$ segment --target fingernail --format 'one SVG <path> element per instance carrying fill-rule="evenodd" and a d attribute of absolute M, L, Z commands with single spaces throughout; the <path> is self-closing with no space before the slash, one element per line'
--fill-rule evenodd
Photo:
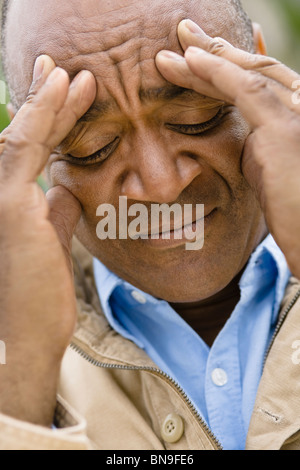
<path fill-rule="evenodd" d="M 85 70 L 83 70 L 79 72 L 72 81 L 71 86 L 69 87 L 74 88 L 85 76 L 90 75 L 90 72 Z"/>
<path fill-rule="evenodd" d="M 67 73 L 61 68 L 60 67 L 56 67 L 50 74 L 48 78 L 47 79 L 47 84 L 50 84 L 54 82 L 61 77 L 63 77 L 61 76 Z"/>
<path fill-rule="evenodd" d="M 184 23 L 185 27 L 193 34 L 205 34 L 201 28 L 194 22 L 193 21 L 188 19 L 189 20 L 185 20 Z"/>
<path fill-rule="evenodd" d="M 158 53 L 158 57 L 159 56 L 163 58 L 169 59 L 181 62 L 186 60 L 184 58 L 184 57 L 180 55 L 170 51 L 162 51 Z"/>
<path fill-rule="evenodd" d="M 42 77 L 45 65 L 45 60 L 44 56 L 39 56 L 36 60 L 35 62 L 33 76 L 33 81 L 37 81 Z"/>

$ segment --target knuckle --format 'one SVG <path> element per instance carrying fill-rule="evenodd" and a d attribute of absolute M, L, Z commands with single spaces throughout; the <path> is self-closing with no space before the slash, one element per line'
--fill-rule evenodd
<path fill-rule="evenodd" d="M 32 90 L 34 91 L 29 91 L 29 92 L 26 99 L 26 104 L 32 104 L 35 100 L 37 95 L 36 91 Z"/>
<path fill-rule="evenodd" d="M 27 148 L 29 144 L 28 140 L 23 133 L 21 133 L 17 135 L 15 133 L 11 133 L 11 134 L 6 140 L 3 154 L 11 154 L 13 158 L 13 156 L 22 152 Z"/>
<path fill-rule="evenodd" d="M 26 99 L 26 103 L 31 103 L 35 100 L 38 93 L 38 89 L 36 83 L 34 82 L 31 86 Z"/>
<path fill-rule="evenodd" d="M 46 150 L 50 152 L 50 148 L 48 148 L 47 144 L 42 142 L 31 140 L 30 139 L 26 132 L 26 129 L 22 129 L 18 128 L 19 133 L 15 132 L 11 133 L 6 140 L 4 149 L 4 153 L 8 154 L 9 153 L 12 157 L 18 155 L 24 154 L 29 148 L 31 153 L 38 154 L 42 151 Z"/>
<path fill-rule="evenodd" d="M 255 94 L 259 93 L 264 92 L 268 89 L 269 80 L 267 78 L 260 74 L 256 72 L 250 71 L 248 76 L 248 80 L 246 82 L 244 87 L 244 91 L 248 94 Z"/>
<path fill-rule="evenodd" d="M 281 65 L 281 63 L 277 60 L 274 58 L 256 54 L 251 57 L 252 59 L 252 63 L 254 63 L 255 68 L 259 69 L 263 69 L 275 66 Z"/>
<path fill-rule="evenodd" d="M 225 50 L 225 46 L 220 40 L 217 36 L 216 38 L 212 39 L 212 40 L 209 45 L 208 50 L 210 53 L 221 57 Z"/>

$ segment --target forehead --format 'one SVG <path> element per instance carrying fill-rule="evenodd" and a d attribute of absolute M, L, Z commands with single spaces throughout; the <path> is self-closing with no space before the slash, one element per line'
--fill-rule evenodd
<path fill-rule="evenodd" d="M 156 69 L 154 59 L 157 52 L 163 49 L 181 50 L 176 35 L 177 25 L 183 19 L 188 18 L 195 19 L 210 35 L 222 35 L 228 39 L 231 30 L 217 6 L 224 5 L 224 0 L 214 0 L 212 9 L 212 2 L 207 0 L 133 0 L 70 0 L 63 2 L 57 0 L 13 0 L 10 11 L 7 27 L 7 62 L 13 65 L 14 72 L 10 74 L 11 84 L 19 103 L 24 100 L 31 82 L 33 64 L 36 57 L 41 54 L 49 54 L 58 65 L 66 69 L 72 77 L 82 69 L 89 69 L 95 76 L 99 86 L 107 94 L 121 87 L 126 96 L 128 87 L 137 89 L 156 87 L 165 83 Z"/>

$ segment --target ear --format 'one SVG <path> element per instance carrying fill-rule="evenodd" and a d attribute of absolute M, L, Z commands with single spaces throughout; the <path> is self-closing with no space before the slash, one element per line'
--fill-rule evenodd
<path fill-rule="evenodd" d="M 267 55 L 267 49 L 265 40 L 263 32 L 261 27 L 260 24 L 254 22 L 252 26 L 253 26 L 253 33 L 255 52 L 256 54 L 265 55 Z"/>
<path fill-rule="evenodd" d="M 14 108 L 14 107 L 11 102 L 9 102 L 6 107 L 8 115 L 11 121 L 13 120 L 16 114 L 16 112 Z"/>

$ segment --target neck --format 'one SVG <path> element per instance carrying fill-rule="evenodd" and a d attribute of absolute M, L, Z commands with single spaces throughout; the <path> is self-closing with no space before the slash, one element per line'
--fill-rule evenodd
<path fill-rule="evenodd" d="M 171 307 L 192 327 L 201 338 L 205 341 L 207 345 L 211 347 L 215 339 L 226 323 L 240 299 L 240 295 L 239 282 L 243 273 L 241 271 L 227 287 L 213 296 L 202 301 L 190 303 L 170 303 Z"/>

